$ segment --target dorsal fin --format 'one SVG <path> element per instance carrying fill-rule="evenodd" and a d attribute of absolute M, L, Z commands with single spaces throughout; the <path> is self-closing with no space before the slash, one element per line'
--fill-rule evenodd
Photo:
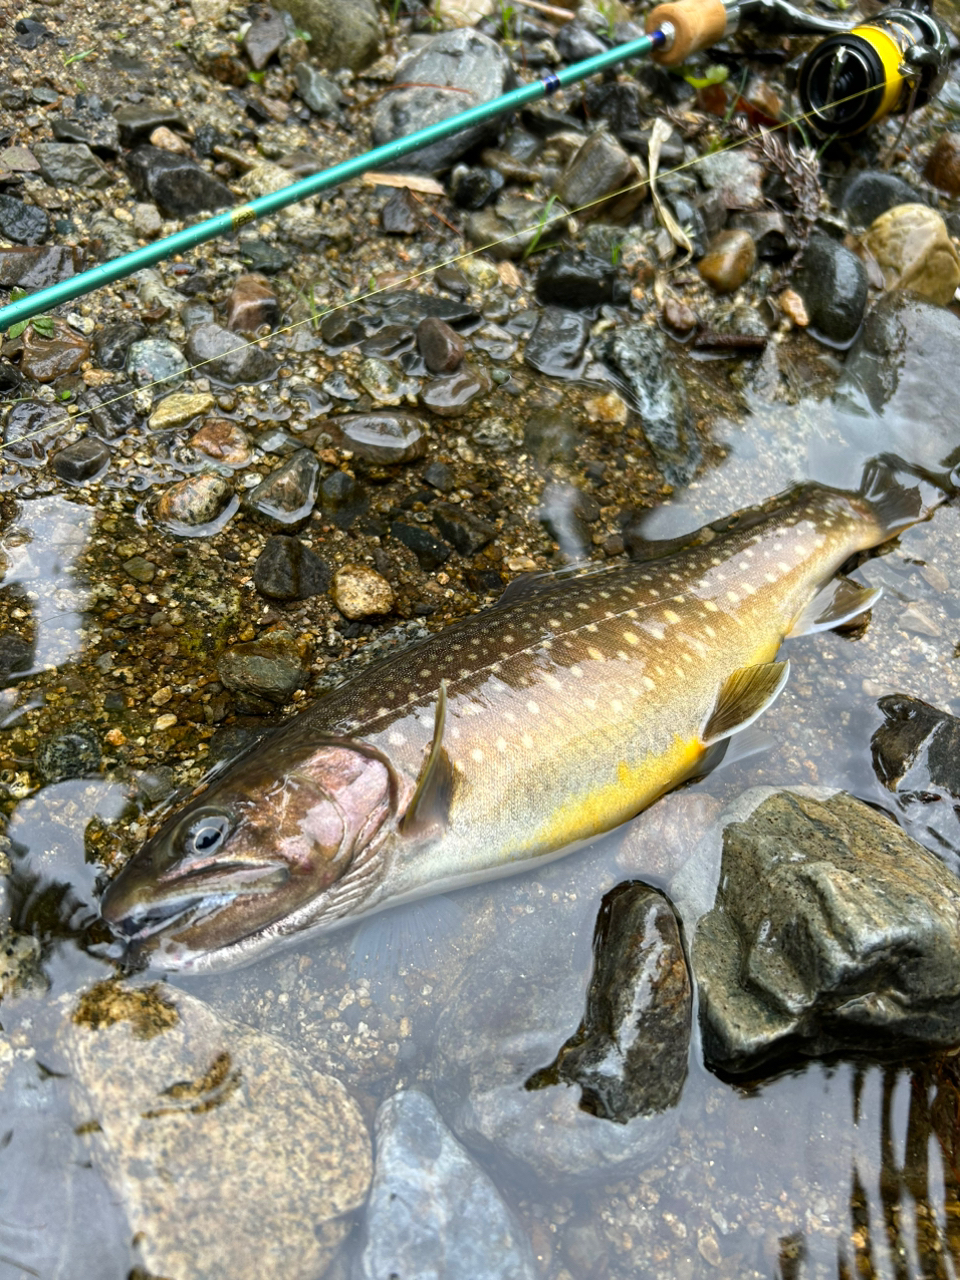
<path fill-rule="evenodd" d="M 850 579 L 841 577 L 837 581 L 832 581 L 815 596 L 795 619 L 787 637 L 803 636 L 843 625 L 870 609 L 882 593 L 882 587 L 868 588 Z"/>
<path fill-rule="evenodd" d="M 432 743 L 420 772 L 412 799 L 399 824 L 399 831 L 406 836 L 418 836 L 448 825 L 450 805 L 453 797 L 455 777 L 452 764 L 442 744 L 447 706 L 447 688 L 445 679 L 440 685 L 437 702 Z"/>
<path fill-rule="evenodd" d="M 747 727 L 776 699 L 786 682 L 789 672 L 789 660 L 740 668 L 732 673 L 724 682 L 718 694 L 714 707 L 701 732 L 700 739 L 704 746 L 709 746 Z"/>
<path fill-rule="evenodd" d="M 605 563 L 594 565 L 580 562 L 559 569 L 525 573 L 512 580 L 492 607 L 497 608 L 515 604 L 522 600 L 534 598 L 568 581 L 611 571 L 612 566 Z"/>

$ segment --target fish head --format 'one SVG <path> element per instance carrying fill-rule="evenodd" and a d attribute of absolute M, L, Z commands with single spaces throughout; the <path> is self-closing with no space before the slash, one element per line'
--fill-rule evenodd
<path fill-rule="evenodd" d="M 126 946 L 128 958 L 162 968 L 196 970 L 229 967 L 246 962 L 273 940 L 324 916 L 337 917 L 339 904 L 352 903 L 369 888 L 371 863 L 397 815 L 397 778 L 388 760 L 365 744 L 335 739 L 312 746 L 285 767 L 273 751 L 242 759 L 195 800 L 169 818 L 109 885 L 101 900 L 101 915 Z"/>

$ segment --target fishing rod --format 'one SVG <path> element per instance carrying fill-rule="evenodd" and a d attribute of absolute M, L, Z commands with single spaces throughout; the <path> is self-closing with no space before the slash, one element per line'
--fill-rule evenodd
<path fill-rule="evenodd" d="M 536 102 L 573 83 L 624 62 L 648 57 L 664 67 L 673 67 L 735 32 L 743 19 L 828 36 L 805 61 L 797 88 L 807 117 L 822 135 L 851 136 L 893 111 L 910 111 L 936 94 L 945 79 L 949 60 L 949 36 L 930 12 L 929 0 L 912 0 L 848 31 L 839 21 L 804 13 L 785 0 L 666 0 L 647 15 L 647 34 L 535 80 L 510 92 L 352 158 L 25 297 L 0 307 L 0 331 L 209 241 L 371 171 L 393 164 L 400 158 L 454 134 Z"/>

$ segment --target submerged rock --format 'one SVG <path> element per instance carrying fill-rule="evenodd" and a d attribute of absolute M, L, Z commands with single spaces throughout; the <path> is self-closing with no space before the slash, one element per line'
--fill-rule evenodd
<path fill-rule="evenodd" d="M 578 378 L 584 370 L 586 348 L 590 334 L 589 320 L 584 314 L 549 305 L 543 310 L 525 348 L 524 359 L 531 367 L 548 375 L 570 379 Z"/>
<path fill-rule="evenodd" d="M 841 792 L 821 801 L 797 792 L 767 792 L 746 819 L 724 827 L 721 865 L 713 908 L 698 922 L 691 962 L 699 991 L 704 1053 L 710 1067 L 733 1073 L 753 1070 L 769 1059 L 786 1054 L 818 1055 L 844 1049 L 890 1056 L 908 1056 L 960 1045 L 960 884 L 937 859 L 873 809 Z"/>
<path fill-rule="evenodd" d="M 339 611 L 350 620 L 358 620 L 366 617 L 389 613 L 395 603 L 395 593 L 389 582 L 373 569 L 363 565 L 348 565 L 341 566 L 334 575 L 330 593 Z"/>
<path fill-rule="evenodd" d="M 304 684 L 308 675 L 308 666 L 302 648 L 290 633 L 283 631 L 269 632 L 263 639 L 230 646 L 221 656 L 217 664 L 217 676 L 228 688 L 276 703 L 285 702 L 293 692 Z"/>
<path fill-rule="evenodd" d="M 316 500 L 320 475 L 320 465 L 316 457 L 307 449 L 299 449 L 285 462 L 246 494 L 243 505 L 270 524 L 282 526 L 295 526 L 308 519 Z"/>
<path fill-rule="evenodd" d="M 637 1116 L 668 1110 L 679 1101 L 686 1078 L 692 1014 L 692 989 L 676 916 L 666 898 L 657 890 L 638 882 L 625 882 L 609 892 L 603 900 L 594 935 L 595 965 L 582 1024 L 560 1051 L 554 1063 L 527 1082 L 528 1089 L 563 1080 L 582 1087 L 582 1107 L 603 1118 L 625 1123 Z"/>
<path fill-rule="evenodd" d="M 296 538 L 283 535 L 274 535 L 268 539 L 254 567 L 254 583 L 259 593 L 269 598 L 287 601 L 310 598 L 327 590 L 331 579 L 331 570 L 313 550 Z"/>
<path fill-rule="evenodd" d="M 885 787 L 894 794 L 906 828 L 941 857 L 956 874 L 960 874 L 960 719 L 908 694 L 897 693 L 881 698 L 877 704 L 886 721 L 871 738 L 871 751 L 875 772 Z"/>
<path fill-rule="evenodd" d="M 277 359 L 254 343 L 247 342 L 237 335 L 213 322 L 200 324 L 189 336 L 185 352 L 193 366 L 201 366 L 203 374 L 232 385 L 262 381 L 272 378 L 278 367 Z"/>
<path fill-rule="evenodd" d="M 411 1090 L 396 1093 L 381 1105 L 376 1119 L 376 1165 L 364 1227 L 364 1241 L 357 1270 L 358 1280 L 393 1280 L 397 1277 L 430 1277 L 434 1280 L 532 1280 L 537 1276 L 529 1243 L 490 1179 L 447 1129 L 431 1101 L 422 1093 Z"/>
<path fill-rule="evenodd" d="M 346 1216 L 363 1202 L 371 1177 L 370 1143 L 359 1110 L 337 1079 L 316 1071 L 273 1037 L 222 1020 L 200 1000 L 171 988 L 124 986 L 105 982 L 82 995 L 61 1027 L 60 1042 L 72 1074 L 77 1119 L 84 1124 L 91 1155 L 124 1208 L 143 1264 L 152 1273 L 187 1280 L 243 1280 L 263 1275 L 266 1258 L 271 1273 L 308 1280 L 322 1274 L 350 1226 Z"/>

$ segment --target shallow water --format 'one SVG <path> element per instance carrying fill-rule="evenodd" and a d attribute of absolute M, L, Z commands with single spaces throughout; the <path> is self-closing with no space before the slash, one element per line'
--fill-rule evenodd
<path fill-rule="evenodd" d="M 960 516 L 950 507 L 859 567 L 861 582 L 886 588 L 867 629 L 854 639 L 828 633 L 788 642 L 792 681 L 763 721 L 766 748 L 661 801 L 629 826 L 570 858 L 528 873 L 394 912 L 242 971 L 204 979 L 169 979 L 224 1015 L 275 1036 L 355 1093 L 369 1123 L 379 1102 L 401 1088 L 435 1089 L 437 1020 L 490 958 L 543 985 L 545 1042 L 556 1050 L 576 1028 L 590 974 L 592 930 L 602 894 L 624 878 L 642 878 L 675 896 L 688 852 L 722 807 L 753 785 L 827 785 L 891 808 L 873 773 L 868 743 L 881 718 L 876 698 L 898 689 L 960 714 L 960 671 L 953 651 L 960 617 Z M 641 1276 L 688 1280 L 697 1277 L 949 1277 L 960 1271 L 960 1073 L 953 1060 L 907 1065 L 807 1061 L 745 1087 L 706 1072 L 694 1033 L 686 1082 L 663 1148 L 636 1168 L 561 1182 L 535 1181 L 489 1152 L 481 1156 L 530 1236 L 540 1276 L 581 1280 Z M 41 939 L 42 980 L 0 1009 L 0 1280 L 28 1275 L 84 1280 L 126 1276 L 139 1259 L 120 1205 L 90 1160 L 84 1116 L 77 1114 L 56 1034 L 74 996 L 113 971 L 95 911 L 98 888 L 132 820 L 128 783 L 104 778 L 55 780 L 37 790 L 22 785 L 14 751 L 4 769 L 13 873 L 3 891 L 15 926 Z M 3 536 L 6 605 L 33 636 L 33 662 L 4 691 L 5 730 L 36 714 L 47 729 L 84 706 L 82 664 L 99 639 L 84 612 L 96 581 L 78 565 L 94 534 L 94 509 L 56 497 L 24 502 Z M 720 423 L 716 434 L 729 444 L 728 461 L 650 517 L 647 534 L 668 538 L 809 476 L 850 484 L 865 461 L 864 444 L 836 413 L 810 400 L 794 407 L 758 405 L 748 424 Z M 356 1233 L 348 1238 L 330 1274 L 347 1277 L 357 1248 Z M 680 898 L 685 936 L 692 937 L 696 907 Z M 111 650 L 110 669 L 124 660 Z"/>

